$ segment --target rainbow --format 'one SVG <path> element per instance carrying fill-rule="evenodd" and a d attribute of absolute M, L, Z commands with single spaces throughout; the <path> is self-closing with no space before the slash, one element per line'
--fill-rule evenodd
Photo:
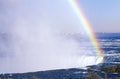
<path fill-rule="evenodd" d="M 89 38 L 92 43 L 93 47 L 94 46 L 96 54 L 98 57 L 102 58 L 102 60 L 99 62 L 103 62 L 103 57 L 103 53 L 100 47 L 98 40 L 97 41 L 96 36 L 92 28 L 91 27 L 91 26 L 87 19 L 83 13 L 83 12 L 77 1 L 78 0 L 69 0 L 71 5 L 72 5 L 73 10 L 74 10 L 77 15 L 79 19 L 82 24 L 83 27 L 87 34 Z"/>

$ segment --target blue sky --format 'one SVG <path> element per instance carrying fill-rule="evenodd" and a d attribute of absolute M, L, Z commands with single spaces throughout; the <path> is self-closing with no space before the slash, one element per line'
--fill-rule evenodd
<path fill-rule="evenodd" d="M 22 16 L 20 15 L 27 17 L 25 16 L 29 16 L 27 15 L 35 17 L 39 16 L 43 18 L 44 20 L 46 17 L 46 20 L 53 24 L 57 26 L 57 25 L 65 27 L 69 26 L 71 28 L 65 28 L 68 29 L 74 29 L 76 30 L 76 27 L 80 29 L 82 28 L 80 24 L 80 22 L 77 18 L 75 13 L 73 9 L 72 11 L 72 7 L 68 0 L 53 0 L 51 1 L 47 0 L 43 1 L 35 0 L 36 1 L 30 0 L 24 0 L 26 1 L 20 0 L 22 1 L 8 0 L 4 1 L 2 0 L 0 6 L 1 6 L 0 10 L 1 10 L 0 16 L 4 17 L 6 13 L 8 17 L 13 19 L 13 17 Z M 118 0 L 112 1 L 114 0 L 78 0 L 79 6 L 80 4 L 82 8 L 86 17 L 91 24 L 91 26 L 95 31 L 96 32 L 120 32 L 119 30 L 120 22 L 119 24 L 120 16 L 120 4 L 119 6 L 120 1 Z M 1 23 L 4 25 L 6 25 L 6 22 L 5 24 Z M 75 28 L 73 28 L 74 26 Z M 64 29 L 63 27 L 62 29 Z"/>
<path fill-rule="evenodd" d="M 95 31 L 102 32 L 120 32 L 120 22 L 119 24 L 120 18 L 120 4 L 119 6 L 120 1 L 118 0 L 112 1 L 114 0 L 79 0 L 79 2 L 83 9 L 85 14 L 86 14 L 86 16 L 89 20 L 89 21 L 92 25 Z"/>

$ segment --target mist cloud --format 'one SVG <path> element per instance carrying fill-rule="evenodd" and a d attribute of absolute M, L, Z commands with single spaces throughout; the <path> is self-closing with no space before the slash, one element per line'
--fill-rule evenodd
<path fill-rule="evenodd" d="M 0 31 L 1 33 L 0 38 L 1 36 L 0 41 L 1 45 L 0 46 L 0 63 L 1 61 L 0 68 L 0 72 L 21 72 L 36 71 L 43 70 L 58 69 L 65 68 L 78 67 L 82 67 L 88 64 L 95 64 L 95 57 L 89 56 L 86 54 L 92 54 L 92 52 L 88 50 L 82 50 L 80 42 L 74 38 L 74 36 L 68 34 L 76 34 L 81 32 L 78 27 L 74 26 L 69 23 L 70 20 L 67 21 L 67 17 L 69 20 L 69 16 L 67 16 L 67 11 L 65 14 L 61 11 L 65 11 L 63 7 L 60 6 L 61 3 L 55 1 L 54 6 L 50 7 L 53 3 L 46 0 L 45 1 L 37 0 L 31 1 L 33 0 L 16 0 L 1 0 L 0 3 L 2 3 L 0 10 L 1 10 L 0 19 Z M 50 12 L 54 10 L 60 9 L 61 13 L 57 14 L 59 12 L 53 11 L 55 12 Z M 89 63 L 86 61 L 91 60 Z M 63 18 L 59 17 L 63 15 Z M 57 8 L 53 8 L 53 7 L 57 7 Z M 57 5 L 59 3 L 58 7 Z M 81 62 L 85 61 L 84 62 L 84 63 Z"/>

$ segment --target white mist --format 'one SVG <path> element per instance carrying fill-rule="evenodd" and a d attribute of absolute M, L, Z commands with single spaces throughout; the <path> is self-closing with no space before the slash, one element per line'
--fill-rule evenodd
<path fill-rule="evenodd" d="M 39 0 L 32 1 L 26 0 L 16 0 L 18 1 L 12 0 L 6 0 L 8 1 L 1 0 L 2 5 L 4 10 L 2 10 L 2 18 L 0 18 L 3 22 L 1 21 L 1 32 L 2 32 L 7 35 L 8 44 L 6 46 L 4 41 L 0 48 L 4 50 L 0 53 L 4 55 L 3 57 L 0 57 L 0 72 L 2 73 L 17 72 L 25 72 L 36 71 L 47 70 L 58 69 L 67 68 L 80 67 L 84 67 L 88 65 L 96 64 L 96 57 L 94 53 L 90 50 L 85 47 L 87 43 L 83 43 L 74 36 L 75 35 L 79 33 L 84 32 L 84 30 L 79 23 L 79 21 L 76 21 L 76 16 L 73 16 L 75 15 L 69 12 L 72 12 L 67 2 L 60 0 L 62 1 L 54 1 L 54 3 L 47 0 L 43 1 Z"/>

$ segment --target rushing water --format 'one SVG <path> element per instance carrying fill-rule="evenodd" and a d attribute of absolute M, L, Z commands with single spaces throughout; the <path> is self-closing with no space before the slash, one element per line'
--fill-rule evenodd
<path fill-rule="evenodd" d="M 119 63 L 120 61 L 120 33 L 99 33 L 98 36 L 99 42 L 100 40 L 101 47 L 104 52 L 104 58 L 105 62 L 110 63 L 108 62 Z"/>
<path fill-rule="evenodd" d="M 19 39 L 17 38 L 16 40 L 9 36 L 11 35 L 7 34 L 1 34 L 1 39 L 0 37 L 1 43 L 1 47 L 2 49 L 0 54 L 1 68 L 1 72 L 24 72 L 31 71 L 48 70 L 57 69 L 83 67 L 100 63 L 101 58 L 97 57 L 95 50 L 95 49 L 91 44 L 91 43 L 87 38 L 83 36 L 81 38 L 80 34 L 73 34 L 61 35 L 58 40 L 58 35 L 57 38 L 51 38 L 54 36 L 48 36 L 50 35 L 49 33 L 43 36 L 39 36 L 42 37 L 47 37 L 47 38 L 43 40 L 37 36 L 37 37 L 34 36 L 34 32 L 33 35 L 27 36 L 25 38 L 24 34 L 22 35 L 16 35 L 20 38 Z M 114 63 L 119 63 L 120 61 L 120 34 L 118 33 L 97 33 L 97 37 L 98 39 L 104 54 L 104 59 L 105 63 L 113 62 Z M 42 40 L 40 45 L 39 43 L 40 41 L 38 40 Z M 28 33 L 28 30 L 26 30 L 26 33 Z M 41 46 L 43 46 L 42 48 L 41 50 Z M 15 44 L 15 48 L 14 46 Z M 37 41 L 34 41 L 35 40 Z M 44 45 L 41 45 L 42 44 Z M 44 48 L 46 49 L 43 49 Z"/>

